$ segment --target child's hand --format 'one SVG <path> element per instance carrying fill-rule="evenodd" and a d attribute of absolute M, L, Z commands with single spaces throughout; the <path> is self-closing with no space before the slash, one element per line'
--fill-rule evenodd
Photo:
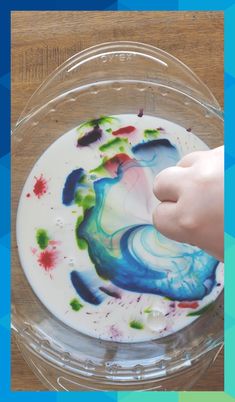
<path fill-rule="evenodd" d="M 224 147 L 220 147 L 213 150 L 196 152 L 187 155 L 181 159 L 177 166 L 168 168 L 163 171 L 156 177 L 154 185 L 154 194 L 161 202 L 156 208 L 153 214 L 153 221 L 155 226 L 163 235 L 177 241 L 191 244 L 203 249 L 220 260 L 223 260 L 224 242 Z"/>

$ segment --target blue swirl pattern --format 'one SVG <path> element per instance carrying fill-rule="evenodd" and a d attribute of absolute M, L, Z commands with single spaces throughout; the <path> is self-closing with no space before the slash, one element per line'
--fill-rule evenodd
<path fill-rule="evenodd" d="M 91 289 L 99 288 L 100 278 L 111 281 L 117 287 L 133 292 L 155 294 L 181 301 L 186 300 L 200 300 L 210 293 L 215 284 L 215 273 L 218 262 L 212 257 L 198 248 L 185 244 L 178 243 L 168 239 L 155 230 L 151 222 L 151 213 L 144 213 L 144 209 L 148 209 L 148 198 L 151 198 L 151 184 L 155 175 L 163 169 L 176 164 L 179 159 L 178 150 L 167 140 L 158 139 L 136 145 L 132 149 L 133 158 L 126 162 L 119 165 L 116 176 L 97 179 L 92 184 L 95 195 L 95 205 L 85 211 L 83 220 L 76 228 L 76 235 L 87 243 L 89 256 L 94 265 L 97 275 L 97 286 L 95 286 L 93 270 L 89 283 L 89 271 L 85 275 L 76 270 L 71 273 L 71 280 L 75 288 L 82 298 L 93 304 L 100 304 L 104 298 L 96 292 L 95 296 Z M 132 206 L 126 214 L 126 205 L 131 199 Z M 146 203 L 141 202 L 145 199 Z"/>

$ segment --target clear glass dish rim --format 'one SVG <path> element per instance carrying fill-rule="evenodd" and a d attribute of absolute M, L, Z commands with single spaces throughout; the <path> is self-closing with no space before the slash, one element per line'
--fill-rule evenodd
<path fill-rule="evenodd" d="M 148 51 L 155 53 L 156 61 L 160 61 L 160 55 L 172 62 L 176 63 L 181 69 L 190 74 L 193 78 L 200 86 L 202 90 L 206 91 L 209 100 L 204 105 L 215 111 L 219 116 L 223 117 L 223 112 L 216 98 L 206 84 L 195 74 L 193 70 L 180 60 L 171 54 L 155 46 L 145 43 L 133 41 L 112 41 L 98 44 L 87 48 L 75 54 L 66 60 L 59 66 L 51 72 L 48 76 L 38 87 L 29 98 L 22 112 L 16 122 L 13 131 L 22 121 L 30 116 L 31 112 L 29 111 L 26 113 L 27 108 L 30 110 L 30 106 L 34 110 L 33 102 L 37 96 L 41 94 L 53 80 L 70 66 L 73 67 L 81 62 L 89 61 L 89 56 L 93 56 L 99 54 L 105 55 L 106 54 L 101 52 L 114 52 L 121 48 L 123 49 L 118 52 L 134 52 L 137 50 L 147 53 L 138 53 L 143 56 L 146 56 Z M 186 91 L 185 95 L 189 95 L 186 87 Z"/>
<path fill-rule="evenodd" d="M 52 347 L 51 343 L 47 340 L 38 339 L 34 332 L 28 326 L 25 331 L 21 329 L 16 325 L 16 321 L 12 319 L 11 328 L 18 344 L 22 343 L 29 352 L 41 359 L 51 366 L 82 377 L 90 376 L 91 379 L 99 379 L 99 382 L 103 382 L 115 383 L 127 381 L 133 382 L 137 381 L 136 375 L 136 370 L 141 370 L 141 375 L 139 375 L 138 381 L 151 381 L 168 378 L 186 370 L 193 366 L 198 360 L 214 350 L 220 350 L 223 346 L 223 331 L 213 339 L 211 337 L 205 338 L 206 342 L 202 345 L 202 350 L 198 351 L 198 347 L 192 348 L 190 353 L 182 351 L 180 360 L 178 355 L 175 360 L 170 360 L 171 365 L 173 361 L 173 366 L 167 367 L 168 360 L 152 358 L 152 363 L 145 366 L 139 363 L 127 368 L 119 362 L 113 362 L 109 360 L 103 361 L 101 365 L 89 359 L 81 360 L 73 359 L 69 353 L 65 351 L 61 354 L 58 350 Z M 116 370 L 118 374 L 112 374 L 112 370 Z M 116 343 L 111 341 L 104 341 L 111 344 Z M 223 295 L 221 293 L 219 300 Z M 12 312 L 12 317 L 15 315 Z"/>

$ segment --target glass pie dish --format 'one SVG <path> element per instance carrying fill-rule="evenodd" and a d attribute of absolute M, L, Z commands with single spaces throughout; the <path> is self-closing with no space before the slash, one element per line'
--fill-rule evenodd
<path fill-rule="evenodd" d="M 15 236 L 17 207 L 24 182 L 29 172 L 41 154 L 60 136 L 85 121 L 102 115 L 123 114 L 133 114 L 141 107 L 147 115 L 160 117 L 185 127 L 193 127 L 193 132 L 210 147 L 218 146 L 223 143 L 223 112 L 211 92 L 189 68 L 172 56 L 161 50 L 149 45 L 132 42 L 112 42 L 98 45 L 76 54 L 55 70 L 31 97 L 13 130 L 12 139 L 12 284 L 12 329 L 17 343 L 26 361 L 47 388 L 54 390 L 185 390 L 190 389 L 207 367 L 212 363 L 223 344 L 223 293 L 218 298 L 212 308 L 195 320 L 192 324 L 173 334 L 156 340 L 131 343 L 124 343 L 97 339 L 74 330 L 52 315 L 40 301 L 29 284 L 20 263 Z"/>

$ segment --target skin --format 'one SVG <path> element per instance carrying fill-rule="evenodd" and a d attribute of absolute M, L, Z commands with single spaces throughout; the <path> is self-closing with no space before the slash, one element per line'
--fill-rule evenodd
<path fill-rule="evenodd" d="M 187 155 L 181 159 L 177 166 L 168 168 L 161 172 L 155 179 L 153 190 L 155 195 L 160 202 L 155 209 L 153 213 L 153 222 L 155 226 L 163 235 L 176 241 L 192 244 L 204 250 L 222 262 L 224 258 L 224 146 L 207 151 L 195 152 Z"/>

